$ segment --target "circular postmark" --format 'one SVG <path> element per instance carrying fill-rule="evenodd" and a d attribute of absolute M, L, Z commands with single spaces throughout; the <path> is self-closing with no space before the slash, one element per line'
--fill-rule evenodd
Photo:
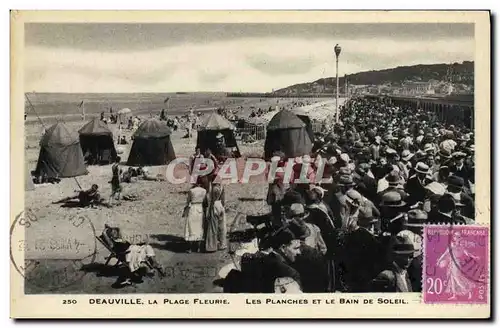
<path fill-rule="evenodd" d="M 481 253 L 487 254 L 486 249 L 488 242 L 487 228 L 479 225 L 474 225 L 450 224 L 448 227 L 448 231 L 447 235 L 448 241 L 447 245 L 451 260 L 453 264 L 465 278 L 472 282 L 479 284 L 486 284 L 486 274 L 487 270 L 486 263 L 487 259 L 478 254 L 478 250 L 483 249 Z"/>
<path fill-rule="evenodd" d="M 17 215 L 10 228 L 10 256 L 12 264 L 18 273 L 23 277 L 25 292 L 32 292 L 36 293 L 51 292 L 63 289 L 80 281 L 86 274 L 85 267 L 92 264 L 96 257 L 97 243 L 95 229 L 90 219 L 82 213 L 68 214 L 58 219 L 48 216 L 42 218 L 37 216 L 32 210 L 28 209 Z"/>

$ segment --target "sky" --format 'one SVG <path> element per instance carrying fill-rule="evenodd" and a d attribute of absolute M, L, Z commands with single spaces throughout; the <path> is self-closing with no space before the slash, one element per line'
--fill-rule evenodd
<path fill-rule="evenodd" d="M 339 75 L 418 64 L 449 63 L 474 60 L 474 24 L 245 24 L 107 24 L 31 23 L 25 25 L 25 91 L 30 92 L 175 92 L 184 91 L 267 92 L 297 83 L 310 82 L 335 75 L 335 58 L 333 47 L 338 43 L 342 48 L 339 60 Z"/>

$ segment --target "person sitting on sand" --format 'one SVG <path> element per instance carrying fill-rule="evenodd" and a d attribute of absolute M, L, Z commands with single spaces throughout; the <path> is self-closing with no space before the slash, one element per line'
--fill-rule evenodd
<path fill-rule="evenodd" d="M 54 204 L 63 203 L 67 203 L 74 199 L 78 199 L 80 207 L 94 207 L 97 205 L 102 204 L 103 199 L 101 197 L 98 191 L 98 184 L 93 184 L 91 188 L 87 190 L 83 190 L 79 191 L 75 190 L 76 195 L 69 197 L 67 197 L 52 203 Z"/>
<path fill-rule="evenodd" d="M 142 282 L 142 278 L 147 274 L 148 274 L 149 268 L 157 270 L 159 274 L 163 277 L 166 275 L 164 270 L 160 263 L 156 260 L 154 250 L 147 242 L 141 243 L 133 244 L 122 237 L 122 233 L 120 227 L 111 227 L 106 224 L 103 232 L 101 238 L 118 256 L 119 260 L 126 264 L 126 270 L 119 276 L 117 283 L 121 286 L 127 286 L 132 284 L 132 282 Z"/>

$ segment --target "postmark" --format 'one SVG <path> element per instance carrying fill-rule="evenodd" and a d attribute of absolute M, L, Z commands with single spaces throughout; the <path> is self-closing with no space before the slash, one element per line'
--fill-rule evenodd
<path fill-rule="evenodd" d="M 32 210 L 28 209 L 17 215 L 10 228 L 10 254 L 11 262 L 15 269 L 24 279 L 25 293 L 35 290 L 42 292 L 56 292 L 64 289 L 80 281 L 86 274 L 82 267 L 93 263 L 96 257 L 97 249 L 95 229 L 90 219 L 82 213 L 69 213 L 58 219 L 49 216 L 45 217 L 37 216 Z"/>
<path fill-rule="evenodd" d="M 423 297 L 424 303 L 451 303 L 484 304 L 488 303 L 488 294 L 489 240 L 489 228 L 483 226 L 461 225 L 430 225 L 424 227 L 424 261 L 423 286 Z"/>

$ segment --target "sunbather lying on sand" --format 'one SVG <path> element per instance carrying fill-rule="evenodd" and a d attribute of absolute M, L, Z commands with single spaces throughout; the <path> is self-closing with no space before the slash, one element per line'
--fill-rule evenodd
<path fill-rule="evenodd" d="M 89 206 L 94 207 L 98 205 L 103 205 L 103 200 L 100 195 L 98 191 L 98 184 L 93 184 L 91 188 L 87 190 L 83 190 L 79 191 L 75 190 L 76 195 L 69 197 L 67 197 L 52 203 L 54 204 L 63 203 L 67 203 L 73 200 L 78 199 L 79 203 L 79 206 L 83 207 L 87 207 Z"/>

